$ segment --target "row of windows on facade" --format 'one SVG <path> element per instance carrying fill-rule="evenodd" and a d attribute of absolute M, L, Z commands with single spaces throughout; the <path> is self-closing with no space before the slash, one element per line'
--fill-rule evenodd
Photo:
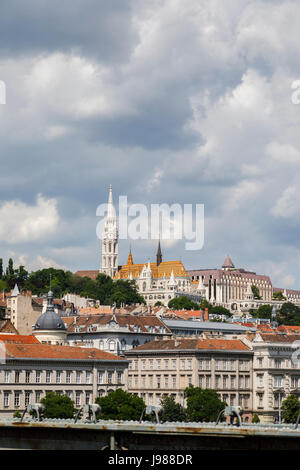
<path fill-rule="evenodd" d="M 269 369 L 270 368 L 277 368 L 275 369 L 286 368 L 297 369 L 298 367 L 297 361 L 294 361 L 289 358 L 276 359 L 272 358 L 257 358 L 257 366 L 259 367 L 263 367 L 267 361 Z"/>
<path fill-rule="evenodd" d="M 139 386 L 139 376 L 128 376 L 128 385 L 129 389 L 133 387 L 135 388 L 144 388 L 146 387 L 153 388 L 155 381 L 155 388 L 177 388 L 178 379 L 175 375 L 170 377 L 166 375 L 164 376 L 141 376 L 140 387 Z M 250 389 L 250 376 L 240 376 L 237 378 L 236 376 L 216 375 L 214 382 L 214 389 L 235 389 L 238 382 L 238 389 Z M 198 384 L 200 388 L 211 388 L 212 384 L 212 379 L 210 375 L 200 375 L 198 378 Z M 183 388 L 192 384 L 192 374 L 187 376 L 181 376 L 179 379 L 180 387 Z"/>
<path fill-rule="evenodd" d="M 75 371 L 77 372 L 69 371 L 65 372 L 48 370 L 44 372 L 42 371 L 26 371 L 23 373 L 20 371 L 10 371 L 6 370 L 4 373 L 4 383 L 10 383 L 14 380 L 14 383 L 33 383 L 33 381 L 36 383 L 64 383 L 69 384 L 74 383 L 78 384 L 83 383 L 88 384 L 92 384 L 92 372 L 88 371 Z M 109 383 L 122 383 L 123 372 L 119 371 L 116 372 L 112 371 L 104 372 L 98 371 L 98 384 Z M 74 379 L 74 374 L 75 376 L 75 382 Z"/>
<path fill-rule="evenodd" d="M 218 394 L 219 398 L 228 405 L 232 406 L 239 405 L 244 409 L 248 409 L 249 405 L 250 395 L 248 394 Z M 161 405 L 161 400 L 164 396 L 168 396 L 168 394 L 160 394 L 146 393 L 144 392 L 139 395 L 150 404 L 149 405 Z M 176 399 L 176 395 L 175 393 L 170 395 Z M 177 397 L 182 399 L 182 396 Z"/>
<path fill-rule="evenodd" d="M 164 369 L 168 370 L 171 365 L 171 369 L 176 370 L 177 368 L 177 359 L 163 359 L 165 360 L 158 359 L 154 360 L 152 359 L 145 360 L 141 360 L 141 366 L 142 370 L 150 369 L 148 370 L 158 369 L 156 370 Z M 231 360 L 221 359 L 215 359 L 215 370 L 230 370 L 235 371 L 237 364 L 236 360 L 232 359 Z M 198 359 L 198 370 L 211 370 L 211 360 L 207 359 Z M 192 359 L 180 359 L 180 370 L 192 370 Z M 238 360 L 238 369 L 241 371 L 250 371 L 250 360 Z M 138 360 L 134 360 L 133 362 L 129 363 L 129 369 L 138 369 Z"/>
<path fill-rule="evenodd" d="M 12 399 L 14 407 L 25 407 L 31 403 L 39 403 L 41 399 L 45 396 L 47 392 L 37 391 L 25 391 L 25 392 L 16 390 L 18 391 L 11 392 L 13 391 L 3 391 L 3 407 L 6 408 L 12 406 Z M 73 400 L 76 406 L 80 406 L 84 403 L 85 404 L 91 404 L 93 400 L 92 399 L 92 391 L 72 391 L 68 390 L 64 392 L 69 398 Z M 54 392 L 59 395 L 63 395 L 64 393 L 61 389 Z"/>

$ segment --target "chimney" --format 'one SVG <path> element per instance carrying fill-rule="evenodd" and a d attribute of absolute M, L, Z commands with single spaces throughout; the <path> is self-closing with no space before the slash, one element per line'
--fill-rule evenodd
<path fill-rule="evenodd" d="M 203 321 L 209 321 L 208 307 L 207 309 L 206 307 L 203 315 Z"/>

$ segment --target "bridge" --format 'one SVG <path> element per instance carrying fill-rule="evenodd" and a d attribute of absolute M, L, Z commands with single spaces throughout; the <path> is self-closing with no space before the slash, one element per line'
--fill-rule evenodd
<path fill-rule="evenodd" d="M 38 421 L 31 418 L 22 421 L 16 418 L 0 418 L 0 449 L 10 449 L 19 450 L 23 449 L 38 450 L 130 450 L 163 450 L 167 451 L 192 450 L 300 450 L 300 428 L 295 429 L 295 425 L 253 424 L 244 423 L 240 426 L 226 424 L 204 423 L 158 423 L 127 421 L 99 421 L 95 424 L 87 421 L 61 420 L 57 419 Z"/>

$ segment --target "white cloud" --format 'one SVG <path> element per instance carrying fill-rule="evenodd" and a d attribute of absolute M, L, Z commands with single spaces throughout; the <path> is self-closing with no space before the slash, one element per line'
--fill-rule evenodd
<path fill-rule="evenodd" d="M 57 203 L 55 199 L 47 199 L 39 194 L 37 198 L 36 205 L 29 205 L 17 200 L 9 201 L 4 202 L 0 207 L 0 241 L 8 244 L 29 243 L 47 238 L 54 233 L 58 226 L 59 218 L 57 207 Z"/>
<path fill-rule="evenodd" d="M 294 186 L 289 186 L 284 190 L 272 209 L 271 210 L 271 214 L 277 217 L 290 218 L 299 215 L 300 206 L 299 193 L 299 189 Z"/>

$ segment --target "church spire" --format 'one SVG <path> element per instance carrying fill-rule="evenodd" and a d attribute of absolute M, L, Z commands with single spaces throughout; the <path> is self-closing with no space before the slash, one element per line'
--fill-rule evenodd
<path fill-rule="evenodd" d="M 158 242 L 158 247 L 156 257 L 156 263 L 158 267 L 161 264 L 162 260 L 162 255 L 160 243 L 160 238 Z"/>
<path fill-rule="evenodd" d="M 131 248 L 130 246 L 129 257 L 128 255 L 127 265 L 133 265 L 134 263 L 133 264 L 133 259 L 131 249 Z"/>

